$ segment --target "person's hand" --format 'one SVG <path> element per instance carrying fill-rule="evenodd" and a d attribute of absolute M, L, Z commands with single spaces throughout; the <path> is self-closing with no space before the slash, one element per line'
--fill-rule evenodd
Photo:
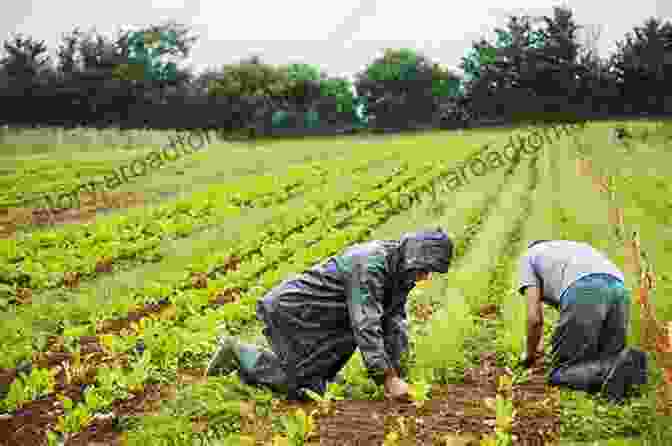
<path fill-rule="evenodd" d="M 386 379 L 384 384 L 385 392 L 385 397 L 392 399 L 408 399 L 409 395 L 409 389 L 408 384 L 401 379 L 395 376 L 393 376 Z"/>

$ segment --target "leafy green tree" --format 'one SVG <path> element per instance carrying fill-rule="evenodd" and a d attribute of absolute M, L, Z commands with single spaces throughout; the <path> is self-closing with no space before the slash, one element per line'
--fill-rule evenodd
<path fill-rule="evenodd" d="M 51 70 L 51 60 L 47 53 L 47 47 L 44 41 L 37 41 L 31 37 L 24 37 L 21 33 L 13 36 L 12 40 L 5 41 L 3 45 L 6 56 L 0 60 L 0 64 L 7 75 L 11 76 L 24 81 L 31 80 L 40 74 Z"/>
<path fill-rule="evenodd" d="M 410 49 L 386 49 L 382 57 L 376 59 L 357 75 L 355 84 L 358 96 L 367 115 L 374 117 L 378 125 L 402 128 L 407 126 L 412 122 L 430 122 L 437 108 L 436 93 L 446 93 L 455 88 L 451 76 L 436 67 L 428 58 Z"/>
<path fill-rule="evenodd" d="M 335 98 L 336 109 L 337 113 L 353 115 L 355 111 L 356 103 L 354 93 L 354 87 L 351 81 L 345 78 L 331 77 L 320 82 L 321 94 L 324 97 L 331 97 Z"/>
<path fill-rule="evenodd" d="M 262 62 L 259 58 L 254 57 L 236 64 L 226 65 L 222 67 L 220 76 L 216 79 L 212 80 L 208 90 L 211 95 L 232 96 L 251 96 L 266 97 L 270 98 L 282 96 L 287 91 L 289 79 L 285 73 L 273 66 Z"/>
<path fill-rule="evenodd" d="M 669 104 L 665 102 L 665 98 L 672 97 L 672 87 L 670 83 L 672 76 L 672 22 L 664 22 L 655 18 L 650 18 L 641 26 L 635 27 L 632 33 L 627 33 L 624 41 L 617 42 L 617 52 L 611 57 L 610 65 L 623 87 L 623 93 L 631 111 L 647 111 L 662 112 L 671 110 Z"/>

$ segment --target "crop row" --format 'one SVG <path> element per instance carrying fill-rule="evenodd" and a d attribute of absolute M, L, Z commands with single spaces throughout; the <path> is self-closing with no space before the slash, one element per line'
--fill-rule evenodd
<path fill-rule="evenodd" d="M 53 231 L 35 232 L 23 238 L 0 240 L 0 282 L 6 294 L 16 294 L 19 288 L 30 288 L 33 292 L 64 285 L 73 287 L 82 279 L 110 269 L 112 263 L 142 257 L 156 261 L 156 249 L 162 241 L 172 238 L 184 238 L 201 228 L 239 215 L 246 209 L 272 206 L 283 203 L 295 196 L 320 185 L 326 184 L 338 174 L 366 170 L 376 158 L 353 165 L 351 161 L 343 163 L 313 163 L 309 165 L 290 168 L 282 180 L 271 176 L 255 176 L 232 185 L 217 185 L 186 199 L 121 216 L 112 216 L 100 219 L 92 225 L 68 226 Z"/>

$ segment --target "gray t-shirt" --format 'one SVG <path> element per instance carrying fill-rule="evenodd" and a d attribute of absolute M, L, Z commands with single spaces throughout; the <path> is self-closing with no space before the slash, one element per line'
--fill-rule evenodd
<path fill-rule="evenodd" d="M 565 290 L 580 278 L 594 273 L 606 273 L 624 282 L 623 273 L 605 255 L 586 243 L 563 240 L 555 240 L 538 244 L 527 250 L 520 260 L 519 267 L 519 292 L 524 294 L 524 289 L 529 286 L 542 287 L 542 301 L 556 308 L 560 307 L 560 299 Z"/>

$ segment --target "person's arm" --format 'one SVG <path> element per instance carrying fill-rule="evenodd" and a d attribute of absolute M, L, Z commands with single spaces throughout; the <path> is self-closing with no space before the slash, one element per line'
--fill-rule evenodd
<path fill-rule="evenodd" d="M 526 287 L 525 291 L 527 298 L 527 354 L 526 361 L 528 365 L 532 364 L 539 358 L 539 350 L 543 350 L 543 311 L 540 287 Z"/>
<path fill-rule="evenodd" d="M 527 364 L 532 364 L 538 356 L 538 351 L 543 351 L 543 306 L 542 299 L 543 285 L 534 268 L 534 259 L 528 253 L 521 258 L 519 264 L 519 282 L 518 289 L 521 295 L 526 296 L 527 310 Z"/>
<path fill-rule="evenodd" d="M 406 297 L 402 296 L 401 301 L 397 307 L 393 309 L 388 316 L 383 318 L 384 341 L 387 354 L 398 374 L 401 375 L 401 355 L 408 350 L 409 343 L 408 336 L 408 325 L 405 308 Z"/>
<path fill-rule="evenodd" d="M 380 385 L 388 377 L 396 376 L 397 374 L 385 348 L 384 333 L 382 324 L 383 312 L 384 285 L 386 272 L 383 261 L 377 258 L 361 258 L 354 261 L 351 282 L 347 288 L 347 304 L 355 341 L 360 350 L 366 366 L 373 379 Z"/>

